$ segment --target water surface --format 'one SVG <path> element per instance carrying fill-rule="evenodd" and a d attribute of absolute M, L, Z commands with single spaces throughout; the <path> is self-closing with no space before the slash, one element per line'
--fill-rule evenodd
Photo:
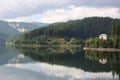
<path fill-rule="evenodd" d="M 88 51 L 84 51 L 79 48 L 49 48 L 51 47 L 43 48 L 36 48 L 18 47 L 12 47 L 10 46 L 6 48 L 6 47 L 2 45 L 0 48 L 0 80 L 119 80 L 120 76 L 120 53 L 118 52 L 102 52 Z"/>

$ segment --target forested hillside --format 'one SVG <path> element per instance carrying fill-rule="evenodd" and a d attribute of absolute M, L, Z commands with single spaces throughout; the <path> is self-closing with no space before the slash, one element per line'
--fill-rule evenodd
<path fill-rule="evenodd" d="M 59 44 L 70 43 L 79 44 L 83 43 L 83 40 L 94 37 L 98 37 L 97 36 L 104 33 L 105 34 L 111 35 L 111 32 L 113 21 L 115 21 L 119 19 L 114 19 L 107 17 L 88 17 L 90 18 L 85 18 L 81 20 L 73 20 L 66 22 L 57 23 L 51 24 L 49 26 L 41 28 L 39 28 L 24 34 L 23 37 L 18 40 L 17 39 L 15 43 L 17 43 L 22 44 L 20 43 L 27 44 Z"/>
<path fill-rule="evenodd" d="M 28 32 L 33 30 L 37 28 L 43 27 L 48 24 L 45 23 L 41 23 L 37 22 L 39 23 L 35 22 L 37 23 L 34 22 L 34 23 L 20 22 L 9 22 L 8 24 L 12 27 L 20 32 Z"/>
<path fill-rule="evenodd" d="M 86 47 L 101 48 L 99 47 L 104 48 L 118 48 L 119 50 L 120 46 L 120 20 L 115 20 L 117 21 L 113 21 L 113 23 L 111 31 L 111 36 L 109 36 L 107 40 L 101 39 L 97 37 L 95 38 L 90 38 L 86 40 Z"/>
<path fill-rule="evenodd" d="M 111 34 L 111 30 L 112 24 L 113 19 L 107 17 L 103 18 L 105 17 L 89 17 L 91 18 L 86 18 L 81 20 L 67 21 L 69 22 L 56 23 L 52 24 L 47 27 L 42 28 L 34 30 L 26 34 L 25 37 L 27 39 L 31 39 L 37 37 L 41 35 L 60 37 L 70 37 L 68 38 L 74 37 L 84 39 L 91 37 L 95 37 L 99 35 L 100 34 L 105 33 L 109 35 Z"/>

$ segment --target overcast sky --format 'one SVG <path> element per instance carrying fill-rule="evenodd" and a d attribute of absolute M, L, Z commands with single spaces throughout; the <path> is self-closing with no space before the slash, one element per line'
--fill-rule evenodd
<path fill-rule="evenodd" d="M 3 20 L 11 21 L 24 22 L 22 21 L 26 22 L 37 21 L 41 22 L 50 23 L 66 21 L 70 20 L 81 19 L 85 17 L 98 16 L 109 17 L 116 18 L 120 18 L 120 0 L 0 0 L 0 19 Z"/>

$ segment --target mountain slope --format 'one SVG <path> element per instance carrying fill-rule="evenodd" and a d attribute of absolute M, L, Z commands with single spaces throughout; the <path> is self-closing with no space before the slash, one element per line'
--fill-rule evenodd
<path fill-rule="evenodd" d="M 5 42 L 6 38 L 7 40 L 8 35 L 2 32 L 0 32 L 0 44 L 6 43 Z"/>
<path fill-rule="evenodd" d="M 37 28 L 44 27 L 42 26 L 46 24 L 44 22 L 43 25 L 41 22 L 39 25 L 36 25 L 39 23 L 35 24 L 23 22 L 9 22 L 0 20 L 0 43 L 5 43 L 6 39 L 9 37 L 17 35 L 24 32 L 28 32 Z M 40 24 L 42 25 L 40 26 L 39 27 Z"/>
<path fill-rule="evenodd" d="M 48 26 L 50 24 L 39 22 L 31 22 L 29 23 L 35 24 L 42 27 Z"/>
<path fill-rule="evenodd" d="M 4 21 L 0 21 L 0 32 L 2 32 L 10 36 L 15 36 L 13 35 L 19 34 L 19 31 L 18 31 L 10 26 L 8 23 L 9 22 Z"/>
<path fill-rule="evenodd" d="M 111 31 L 112 23 L 114 19 L 106 17 L 89 17 L 91 18 L 87 18 L 80 20 L 74 20 L 66 22 L 52 24 L 47 27 L 46 27 L 39 29 L 34 30 L 26 34 L 25 37 L 27 39 L 32 39 L 38 37 L 42 35 L 48 36 L 61 37 L 67 37 L 69 38 L 74 37 L 84 39 L 91 37 L 96 37 L 100 34 L 106 33 L 105 34 L 111 35 Z"/>
<path fill-rule="evenodd" d="M 35 24 L 23 22 L 9 22 L 8 24 L 12 27 L 20 32 L 28 32 L 37 28 L 40 28 L 41 26 Z"/>

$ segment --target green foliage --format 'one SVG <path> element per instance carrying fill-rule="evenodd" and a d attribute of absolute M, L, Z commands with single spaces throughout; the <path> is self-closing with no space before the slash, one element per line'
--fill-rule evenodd
<path fill-rule="evenodd" d="M 70 40 L 70 43 L 75 44 L 79 43 L 78 42 L 78 40 L 77 39 L 72 37 Z"/>
<path fill-rule="evenodd" d="M 11 37 L 8 37 L 6 41 L 6 43 L 15 43 L 17 41 L 23 41 L 23 39 L 25 35 L 24 36 L 25 33 L 21 34 L 19 34 L 15 36 Z"/>
<path fill-rule="evenodd" d="M 29 41 L 31 41 L 35 43 L 44 44 L 59 44 L 68 42 L 74 44 L 80 44 L 82 43 L 83 45 L 83 41 L 79 40 L 82 39 L 86 39 L 91 37 L 95 37 L 102 33 L 106 33 L 106 34 L 110 35 L 111 31 L 112 23 L 113 19 L 106 17 L 102 18 L 104 17 L 89 17 L 91 18 L 86 18 L 81 20 L 77 20 L 65 22 L 50 24 L 49 26 L 37 29 L 34 30 L 24 34 L 23 39 L 26 41 L 24 42 Z M 41 36 L 47 37 L 45 36 L 50 37 L 48 38 L 50 39 L 45 39 L 42 37 Z M 64 39 L 63 41 L 58 40 L 61 38 L 65 38 Z M 22 42 L 18 40 L 18 41 L 15 42 L 17 43 L 21 43 L 19 42 L 23 43 Z M 52 41 L 50 38 L 53 38 Z"/>
<path fill-rule="evenodd" d="M 34 39 L 34 40 L 36 44 L 45 44 L 46 41 L 48 37 L 46 36 L 40 36 Z"/>
<path fill-rule="evenodd" d="M 73 37 L 75 38 L 86 39 L 90 37 L 95 37 L 102 33 L 106 33 L 106 34 L 110 35 L 111 32 L 112 22 L 113 19 L 106 17 L 105 18 L 101 17 L 90 17 L 92 18 L 87 18 L 80 20 L 71 21 L 59 23 L 50 24 L 48 27 L 40 28 L 41 29 L 36 29 L 26 34 L 25 37 L 26 39 L 30 39 L 43 35 L 47 36 L 62 37 L 67 37 L 71 38 Z"/>
<path fill-rule="evenodd" d="M 112 32 L 111 30 L 112 36 L 115 38 L 111 39 L 114 41 L 113 46 L 117 48 L 120 48 L 120 20 L 115 20 L 113 23 L 112 28 Z"/>
<path fill-rule="evenodd" d="M 120 75 L 120 67 L 119 69 L 120 65 L 119 67 L 120 61 L 120 56 L 119 52 L 108 52 L 94 51 L 86 51 L 85 53 L 85 57 L 89 59 L 99 61 L 101 63 L 100 60 L 106 60 L 106 62 L 104 63 L 104 62 L 101 64 L 107 64 L 108 62 L 110 64 L 112 72 L 118 74 L 116 75 Z"/>
<path fill-rule="evenodd" d="M 120 48 L 120 20 L 114 20 L 113 25 L 112 23 L 112 27 L 111 34 L 112 32 L 112 37 L 107 40 L 102 40 L 98 38 L 90 38 L 86 40 L 86 46 L 88 47 L 92 47 L 96 48 L 100 47 L 107 48 Z"/>
<path fill-rule="evenodd" d="M 115 36 L 120 36 L 120 20 L 116 20 L 118 21 L 114 21 L 112 27 L 112 35 Z"/>
<path fill-rule="evenodd" d="M 107 40 L 102 40 L 98 38 L 90 38 L 85 41 L 85 46 L 87 47 L 100 48 L 120 48 L 120 38 L 119 41 L 117 37 L 112 37 L 114 38 L 110 38 Z"/>
<path fill-rule="evenodd" d="M 96 61 L 90 60 L 85 58 L 85 53 L 81 50 L 79 49 L 81 48 L 75 49 L 77 48 L 70 48 L 72 49 L 68 48 L 63 49 L 61 48 L 54 48 L 54 49 L 50 47 L 44 48 L 37 48 L 39 49 L 35 48 L 19 48 L 21 47 L 18 48 L 20 52 L 26 56 L 29 56 L 31 59 L 36 60 L 42 62 L 48 63 L 53 65 L 54 64 L 58 65 L 62 65 L 66 66 L 79 68 L 85 71 L 100 72 L 109 72 L 110 70 L 110 64 L 102 64 Z"/>
<path fill-rule="evenodd" d="M 80 44 L 82 43 L 83 45 L 83 41 L 79 40 L 82 39 L 86 39 L 90 38 L 91 37 L 95 37 L 99 35 L 100 34 L 105 33 L 109 35 L 111 35 L 111 29 L 112 27 L 113 33 L 114 35 L 116 31 L 118 36 L 119 35 L 119 31 L 118 33 L 119 28 L 119 24 L 117 22 L 117 26 L 118 27 L 113 30 L 113 29 L 112 24 L 112 23 L 114 19 L 113 19 L 106 17 L 89 17 L 91 18 L 87 18 L 80 20 L 71 21 L 58 23 L 50 24 L 49 26 L 37 29 L 34 30 L 24 34 L 23 39 L 22 41 L 21 39 L 15 42 L 16 43 L 20 43 L 18 44 L 22 43 L 29 44 L 33 43 L 38 44 L 62 44 L 67 43 L 76 44 Z M 119 38 L 117 38 L 117 42 L 116 40 L 115 38 L 115 40 L 113 39 L 114 40 L 111 39 L 107 41 L 99 40 L 98 38 L 92 39 L 92 38 L 88 40 L 87 39 L 86 43 L 87 46 L 96 47 L 114 47 L 118 48 L 119 47 Z M 117 47 L 116 44 L 118 42 Z M 117 19 L 114 20 L 117 21 Z M 114 41 L 116 42 L 116 43 L 115 44 Z M 116 25 L 116 24 L 113 24 L 114 25 Z"/>

